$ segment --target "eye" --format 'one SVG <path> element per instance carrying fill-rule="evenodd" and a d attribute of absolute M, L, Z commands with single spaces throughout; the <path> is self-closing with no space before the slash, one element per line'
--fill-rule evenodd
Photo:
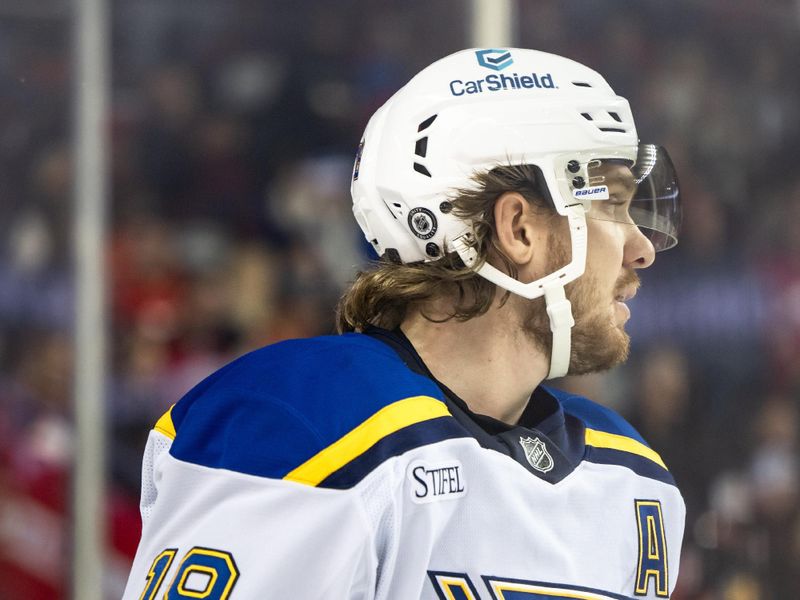
<path fill-rule="evenodd" d="M 611 205 L 618 206 L 626 204 L 629 200 L 624 196 L 616 194 L 611 194 L 609 199 L 607 202 Z"/>
<path fill-rule="evenodd" d="M 625 223 L 631 222 L 631 217 L 629 211 L 631 200 L 630 195 L 626 194 L 612 194 L 608 200 L 597 202 L 599 213 L 597 214 L 602 214 L 605 219 L 618 222 Z"/>

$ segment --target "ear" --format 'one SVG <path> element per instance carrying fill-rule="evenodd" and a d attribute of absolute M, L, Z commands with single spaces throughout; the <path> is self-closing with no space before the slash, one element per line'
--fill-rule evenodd
<path fill-rule="evenodd" d="M 536 254 L 538 248 L 542 248 L 546 242 L 546 233 L 542 226 L 541 216 L 534 213 L 526 199 L 520 194 L 516 192 L 505 192 L 497 200 L 493 209 L 498 250 L 518 266 L 528 265 Z"/>

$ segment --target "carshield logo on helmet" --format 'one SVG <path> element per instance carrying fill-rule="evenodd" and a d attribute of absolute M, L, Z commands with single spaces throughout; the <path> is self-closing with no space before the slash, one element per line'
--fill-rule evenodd
<path fill-rule="evenodd" d="M 514 63 L 510 51 L 502 49 L 485 49 L 476 51 L 477 60 L 479 65 L 495 71 L 500 71 L 508 67 Z"/>
<path fill-rule="evenodd" d="M 541 74 L 534 72 L 520 74 L 515 72 L 508 74 L 490 74 L 480 79 L 470 80 L 454 79 L 449 84 L 450 91 L 453 96 L 458 96 L 510 90 L 537 89 L 553 89 L 557 88 L 551 73 Z M 478 64 L 493 71 L 501 71 L 514 64 L 511 52 L 505 49 L 485 49 L 475 51 Z"/>

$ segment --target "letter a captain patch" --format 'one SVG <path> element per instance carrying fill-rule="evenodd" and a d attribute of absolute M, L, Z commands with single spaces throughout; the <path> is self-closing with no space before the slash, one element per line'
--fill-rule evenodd
<path fill-rule="evenodd" d="M 660 501 L 652 500 L 635 500 L 638 537 L 638 563 L 635 588 L 635 595 L 644 596 L 649 594 L 653 585 L 656 597 L 668 598 L 668 564 L 666 540 L 661 505 Z"/>

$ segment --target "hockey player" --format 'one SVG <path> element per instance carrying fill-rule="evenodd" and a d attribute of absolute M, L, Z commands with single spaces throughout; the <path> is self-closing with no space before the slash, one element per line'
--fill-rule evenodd
<path fill-rule="evenodd" d="M 676 583 L 684 517 L 683 501 L 663 461 L 620 416 L 594 403 L 541 385 L 548 378 L 611 368 L 626 358 L 629 340 L 624 327 L 639 280 L 636 272 L 677 241 L 678 189 L 670 160 L 663 148 L 639 143 L 629 107 L 596 72 L 565 58 L 524 49 L 471 49 L 453 54 L 424 69 L 377 111 L 368 124 L 355 161 L 352 188 L 354 216 L 382 261 L 359 276 L 338 307 L 341 335 L 279 343 L 241 357 L 200 383 L 160 419 L 151 433 L 144 461 L 142 499 L 143 534 L 124 598 L 293 599 L 609 599 L 669 597 Z"/>

